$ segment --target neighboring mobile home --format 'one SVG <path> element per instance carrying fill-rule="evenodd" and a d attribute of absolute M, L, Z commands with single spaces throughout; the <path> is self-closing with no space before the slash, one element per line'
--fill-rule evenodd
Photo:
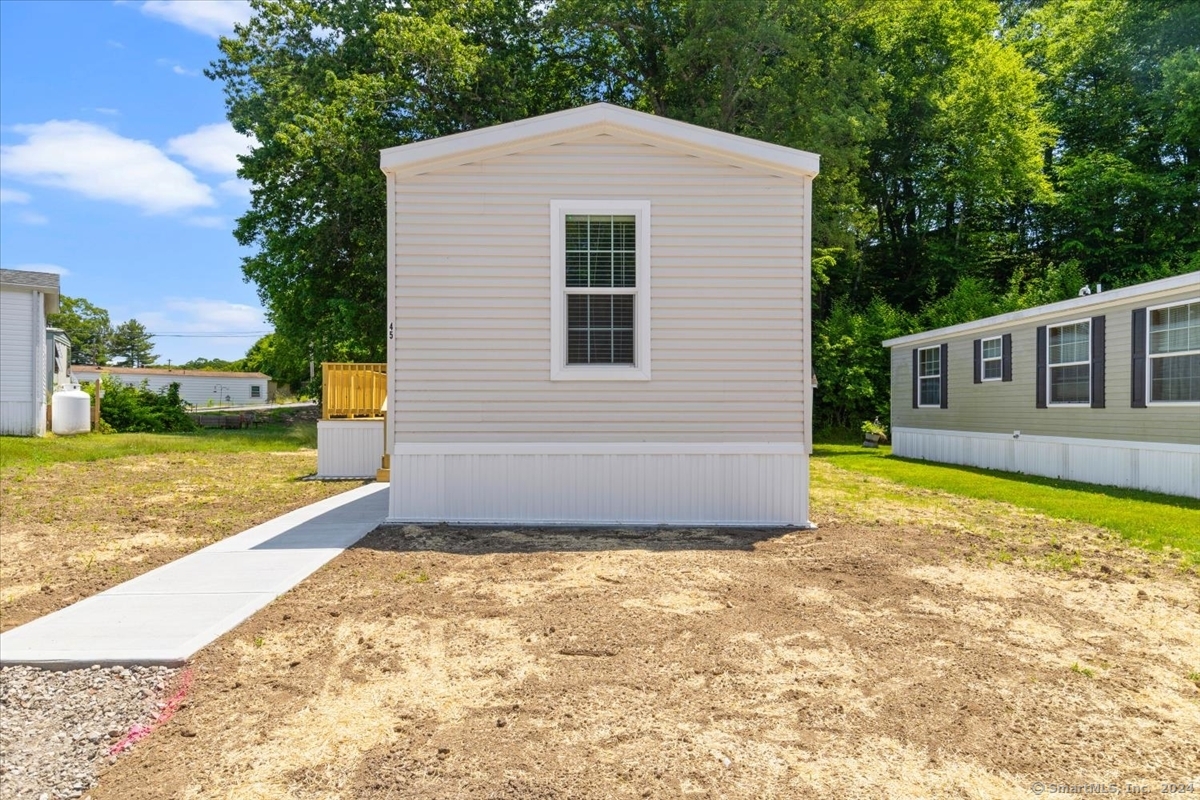
<path fill-rule="evenodd" d="M 1135 286 L 1085 295 L 1069 300 L 885 341 L 892 353 L 891 396 L 893 454 L 903 456 L 1200 497 L 1200 271 Z"/>
<path fill-rule="evenodd" d="M 390 516 L 394 521 L 580 524 L 808 525 L 808 456 L 811 442 L 810 281 L 811 188 L 818 156 L 607 105 L 599 104 L 382 151 L 388 191 Z"/>
<path fill-rule="evenodd" d="M 261 373 L 226 372 L 161 368 L 139 368 L 82 366 L 77 365 L 72 368 L 75 378 L 81 382 L 95 381 L 102 374 L 108 375 L 127 385 L 140 386 L 144 383 L 152 391 L 164 391 L 173 383 L 180 383 L 180 397 L 197 408 L 255 405 L 268 403 L 270 377 Z"/>
<path fill-rule="evenodd" d="M 0 435 L 42 436 L 46 433 L 48 394 L 48 359 L 46 315 L 59 311 L 60 279 L 57 274 L 40 272 L 0 269 Z"/>

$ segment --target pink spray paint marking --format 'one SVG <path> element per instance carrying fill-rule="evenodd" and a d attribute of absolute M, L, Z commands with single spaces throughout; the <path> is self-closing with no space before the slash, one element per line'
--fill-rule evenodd
<path fill-rule="evenodd" d="M 168 722 L 175 714 L 185 698 L 193 680 L 193 671 L 189 668 L 181 674 L 179 690 L 168 700 L 163 708 L 148 725 L 138 724 L 133 725 L 127 734 L 117 743 L 110 748 L 108 752 L 110 756 L 123 752 Z"/>

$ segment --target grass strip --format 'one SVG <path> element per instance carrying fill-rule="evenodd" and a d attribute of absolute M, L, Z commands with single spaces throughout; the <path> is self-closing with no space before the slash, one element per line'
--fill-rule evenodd
<path fill-rule="evenodd" d="M 884 478 L 910 486 L 943 491 L 966 497 L 1004 502 L 1055 518 L 1081 522 L 1113 530 L 1131 543 L 1148 550 L 1176 549 L 1184 553 L 1191 564 L 1200 563 L 1200 500 L 1170 495 L 971 467 L 925 462 L 893 456 L 888 446 L 874 449 L 851 445 L 819 444 L 814 447 L 814 457 L 851 471 Z"/>
<path fill-rule="evenodd" d="M 139 433 L 115 434 L 86 434 L 59 437 L 51 435 L 44 437 L 0 437 L 0 469 L 16 468 L 31 469 L 59 462 L 85 462 L 129 456 L 169 453 L 216 453 L 290 451 L 316 447 L 316 422 L 298 422 L 293 425 L 271 424 L 242 430 L 220 430 L 208 429 L 186 434 L 161 434 Z"/>

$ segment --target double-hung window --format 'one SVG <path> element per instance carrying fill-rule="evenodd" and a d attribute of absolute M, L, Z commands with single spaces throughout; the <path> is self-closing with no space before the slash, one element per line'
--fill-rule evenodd
<path fill-rule="evenodd" d="M 1003 368 L 1002 364 L 1003 354 L 1003 341 L 1002 337 L 982 339 L 980 347 L 981 365 L 981 381 L 988 381 L 1001 380 L 1003 376 Z"/>
<path fill-rule="evenodd" d="M 1091 320 L 1082 320 L 1048 327 L 1047 346 L 1048 385 L 1048 400 L 1050 405 L 1074 405 L 1091 403 Z"/>
<path fill-rule="evenodd" d="M 941 360 L 942 348 L 937 346 L 918 349 L 918 407 L 941 407 L 941 395 L 942 367 Z"/>
<path fill-rule="evenodd" d="M 1149 398 L 1151 403 L 1200 403 L 1200 299 L 1192 301 L 1148 310 L 1149 333 L 1148 340 L 1149 372 Z"/>
<path fill-rule="evenodd" d="M 641 201 L 552 201 L 551 206 L 552 259 L 551 314 L 551 380 L 648 380 L 650 376 L 650 322 L 649 203 Z"/>

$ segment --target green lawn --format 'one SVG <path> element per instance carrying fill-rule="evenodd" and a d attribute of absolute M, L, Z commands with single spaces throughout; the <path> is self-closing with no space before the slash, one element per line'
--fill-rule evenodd
<path fill-rule="evenodd" d="M 0 437 L 0 468 L 19 467 L 32 468 L 58 462 L 77 461 L 92 461 L 136 455 L 197 452 L 214 453 L 254 451 L 286 451 L 316 447 L 316 422 L 300 422 L 293 425 L 271 424 L 240 430 L 204 430 L 189 434 L 88 434 L 58 437 Z"/>
<path fill-rule="evenodd" d="M 991 470 L 918 461 L 893 456 L 887 447 L 871 449 L 855 445 L 816 444 L 813 455 L 841 468 L 887 479 L 905 485 L 948 492 L 967 497 L 1005 502 L 1055 518 L 1077 521 L 1113 530 L 1132 543 L 1149 550 L 1159 550 L 1169 546 L 1185 553 L 1191 563 L 1200 563 L 1200 500 Z"/>

